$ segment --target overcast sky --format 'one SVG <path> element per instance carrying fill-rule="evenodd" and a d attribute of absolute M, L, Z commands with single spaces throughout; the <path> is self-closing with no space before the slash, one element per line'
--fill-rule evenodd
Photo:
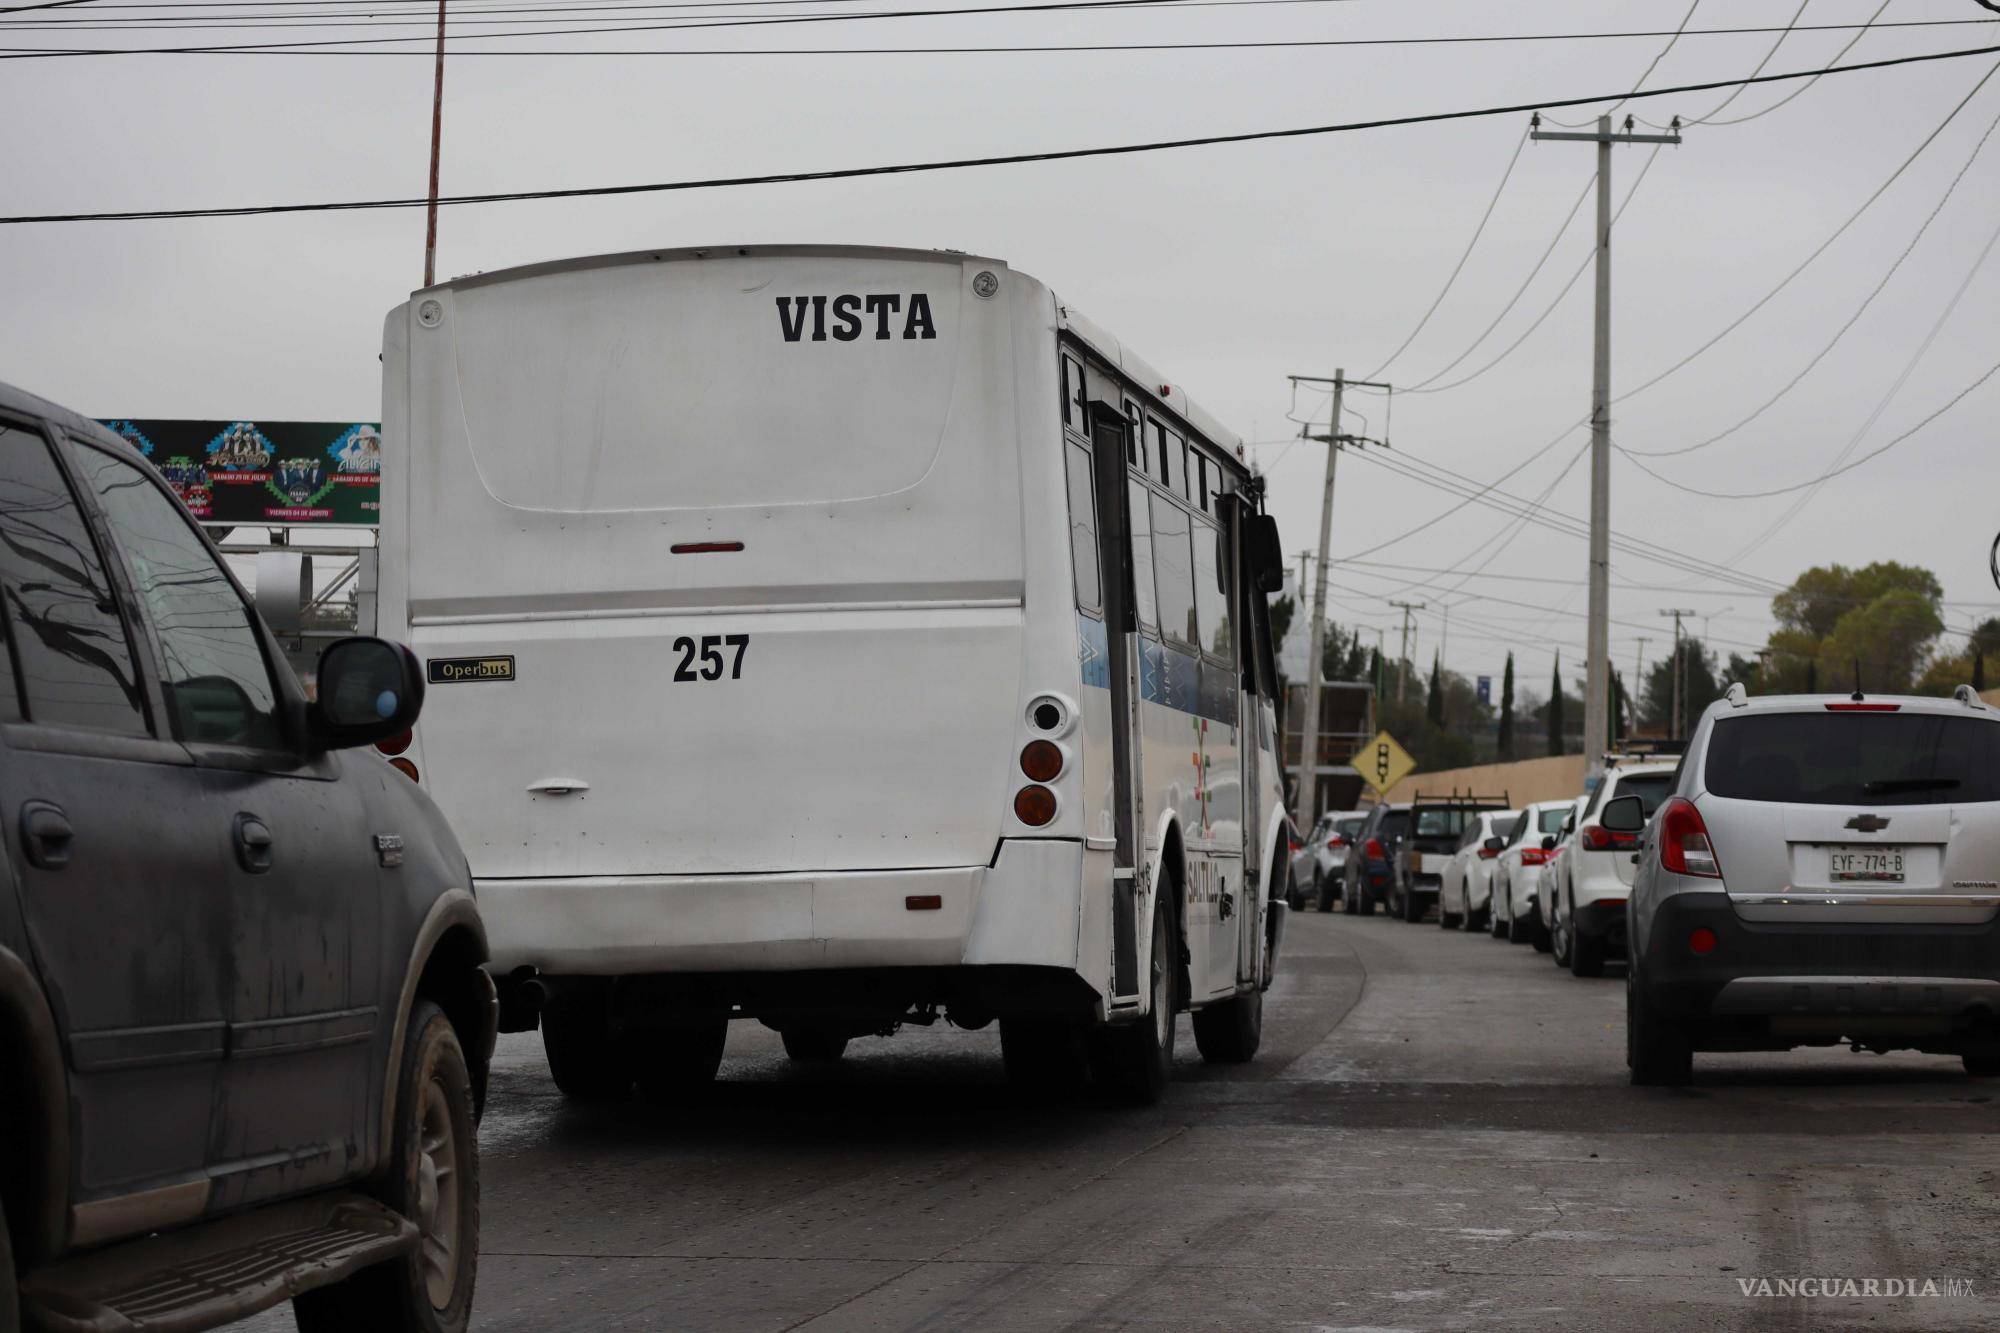
<path fill-rule="evenodd" d="M 817 241 L 948 247 L 994 255 L 1045 280 L 1253 441 L 1289 550 L 1314 542 L 1323 447 L 1285 443 L 1318 396 L 1291 397 L 1286 375 L 1373 372 L 1417 324 L 1464 249 L 1527 125 L 1517 115 L 1408 128 L 911 177 L 446 209 L 440 221 L 441 277 L 571 255 L 686 244 Z M 1528 43 L 1042 54 L 491 56 L 510 42 L 456 40 L 447 73 L 443 184 L 446 193 L 732 176 L 1228 133 L 1557 99 L 1629 89 L 1667 43 L 1649 38 Z M 372 419 L 378 415 L 380 323 L 422 276 L 420 211 L 0 228 L 0 377 L 95 415 Z M 401 196 L 423 192 L 431 90 L 430 52 L 417 40 L 401 56 L 151 55 L 10 61 L 0 82 L 5 214 Z M 1824 79 L 1769 116 L 1687 129 L 1685 145 L 1661 150 L 1615 232 L 1614 393 L 1652 379 L 1743 314 L 1847 219 L 1991 69 L 1991 55 Z M 1887 287 L 1817 367 L 1750 425 L 1698 453 L 1644 461 L 1679 483 L 1722 492 L 1789 486 L 1888 442 L 1992 369 L 2000 336 L 2000 260 L 1975 267 L 2000 222 L 2000 143 L 1989 143 Z M 1904 443 L 1800 498 L 1706 499 L 1672 489 L 1619 457 L 1611 475 L 1614 531 L 1777 583 L 1818 562 L 1914 561 L 1941 576 L 1956 628 L 2000 608 L 1986 560 L 2000 522 L 2000 375 Z M 1667 30 L 1682 22 L 1683 2 L 1294 0 L 517 39 L 511 46 L 644 50 L 1234 41 Z M 1996 75 L 1855 225 L 1739 330 L 1613 412 L 1616 441 L 1635 451 L 1691 445 L 1746 417 L 1820 353 L 1900 255 L 2000 113 Z M 1469 674 L 1495 674 L 1511 646 L 1527 679 L 1582 662 L 1585 544 L 1538 521 L 1518 525 L 1476 504 L 1333 573 L 1338 621 L 1395 630 L 1387 597 L 1423 602 L 1416 656 L 1427 664 L 1452 605 L 1447 663 Z M 1534 455 L 1589 410 L 1591 286 L 1587 273 L 1519 349 L 1462 388 L 1352 401 L 1395 451 L 1533 500 L 1566 469 L 1545 507 L 1587 512 L 1583 432 Z M 1588 202 L 1510 315 L 1455 371 L 1438 379 L 1518 290 L 1594 171 L 1589 144 L 1528 143 L 1457 283 L 1419 337 L 1378 379 L 1445 385 L 1489 363 L 1544 311 L 1589 252 Z M 1770 627 L 1766 595 L 1615 552 L 1612 634 L 1614 662 L 1657 658 L 1672 633 L 1660 607 L 1697 608 L 1721 650 L 1759 645 Z M 1343 456 L 1332 549 L 1336 558 L 1378 547 L 1458 501 L 1352 454 Z M 1772 47 L 1769 35 L 1686 35 L 1658 62 L 1649 87 L 1747 75 Z M 1846 60 L 2000 43 L 2000 26 L 1871 30 Z M 11 20 L 361 10 L 353 0 L 243 10 L 183 5 L 120 9 L 106 0 Z M 1688 27 L 1784 26 L 1798 0 L 1703 0 Z M 157 30 L 13 30 L 0 46 L 161 44 Z M 1852 32 L 1792 34 L 1767 71 L 1823 65 Z M 1891 0 L 1881 22 L 1995 17 L 1969 0 Z M 1633 102 L 1646 120 L 1705 116 L 1723 92 Z M 1801 24 L 1859 23 L 1881 0 L 1808 0 Z M 806 0 L 789 13 L 966 4 L 968 0 Z M 1653 149 L 1619 146 L 1613 180 L 1621 200 Z M 1721 116 L 1761 111 L 1795 86 L 1745 90 Z M 690 10 L 662 6 L 596 17 L 621 23 L 689 18 Z M 327 37 L 201 29 L 176 42 Z M 422 20 L 422 6 L 385 0 L 370 15 Z M 1968 277 L 1960 304 L 1921 358 L 1917 352 Z M 787 13 L 768 4 L 691 13 Z"/>

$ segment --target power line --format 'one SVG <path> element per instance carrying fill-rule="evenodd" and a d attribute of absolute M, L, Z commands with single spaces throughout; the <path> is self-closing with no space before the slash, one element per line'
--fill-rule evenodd
<path fill-rule="evenodd" d="M 1800 0 L 1800 4 L 1789 21 L 1751 72 L 1753 76 L 1762 72 L 1795 29 L 1798 22 L 1812 0 Z M 1683 126 L 1709 123 L 1713 117 L 1742 95 L 1742 87 L 1733 90 L 1713 109 L 1701 117 L 1682 121 Z"/>
<path fill-rule="evenodd" d="M 1603 114 L 1614 112 L 1635 95 L 1684 33 L 1701 0 L 1691 0 L 1691 4 L 1664 47 L 1653 58 L 1634 85 L 1632 91 L 1618 98 Z M 1582 121 L 1572 123 L 1552 120 L 1552 123 L 1571 129 L 1588 128 L 1596 118 L 1592 117 Z"/>
<path fill-rule="evenodd" d="M 1817 80 L 1809 80 L 1774 103 L 1760 110 L 1736 117 L 1719 120 L 1712 119 L 1714 112 L 1703 123 L 1719 126 L 1730 126 L 1746 123 L 1782 108 L 1811 88 Z M 1875 23 L 1893 0 L 1883 0 L 1882 4 L 1833 58 L 1829 63 L 1837 63 L 1847 55 Z M 1896 27 L 1902 24 L 1888 24 L 1879 26 Z"/>
<path fill-rule="evenodd" d="M 776 184 L 908 174 L 954 169 L 1115 156 L 1191 147 L 1296 138 L 1517 114 L 1538 109 L 1534 104 L 1515 104 L 1361 121 L 1130 144 L 867 167 L 632 185 L 439 196 L 438 205 L 451 205 L 610 196 L 751 185 Z M 427 197 L 286 204 L 0 216 L 0 224 L 160 219 L 396 209 L 425 206 Z M 1821 75 L 1935 62 L 2000 52 L 1999 45 L 1899 57 L 1818 71 Z M 1635 94 L 1652 96 L 1732 86 L 1733 79 Z M 1603 100 L 1603 95 L 1544 100 L 1539 107 L 1583 105 Z M 1812 76 L 1813 71 L 1761 76 L 1756 81 L 1773 82 Z"/>
<path fill-rule="evenodd" d="M 1832 337 L 1804 366 L 1773 394 L 1751 412 L 1728 427 L 1693 444 L 1662 450 L 1637 450 L 1621 447 L 1621 451 L 1631 458 L 1680 456 L 1706 448 L 1727 438 L 1757 419 L 1772 406 L 1792 391 L 1829 354 L 1855 325 L 1900 269 L 1949 201 L 1994 132 L 2000 125 L 2000 115 L 1996 115 L 1952 180 L 1905 247 L 1844 323 L 1836 330 Z"/>
<path fill-rule="evenodd" d="M 1595 244 L 1548 305 L 1522 332 L 1519 336 L 1496 356 L 1476 370 L 1449 383 L 1427 388 L 1438 376 L 1409 387 L 1405 392 L 1415 394 L 1431 394 L 1448 391 L 1472 382 L 1496 367 L 1510 356 L 1552 315 L 1590 265 L 1595 254 Z M 1660 153 L 1660 146 L 1656 145 L 1649 154 L 1613 215 L 1614 223 L 1621 217 Z"/>
<path fill-rule="evenodd" d="M 1525 129 L 1517 142 L 1496 188 L 1464 249 L 1439 292 L 1411 332 L 1380 366 L 1360 377 L 1366 380 L 1375 380 L 1405 351 L 1426 326 L 1455 283 L 1487 225 L 1528 141 Z"/>
<path fill-rule="evenodd" d="M 1612 402 L 1622 402 L 1653 387 L 1685 367 L 1743 325 L 1778 295 L 1866 213 L 1929 147 L 2000 68 L 2000 62 L 1990 67 L 1946 116 L 1869 196 L 1858 208 L 1773 287 L 1731 322 L 1679 360 L 1639 385 L 1616 396 Z"/>

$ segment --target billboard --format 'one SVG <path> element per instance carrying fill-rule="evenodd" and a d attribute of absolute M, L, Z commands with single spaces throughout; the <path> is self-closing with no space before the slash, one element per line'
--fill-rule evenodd
<path fill-rule="evenodd" d="M 102 423 L 142 452 L 201 522 L 225 525 L 329 524 L 375 526 L 379 521 L 380 436 L 378 423 L 211 421 L 172 419 L 110 419 Z"/>

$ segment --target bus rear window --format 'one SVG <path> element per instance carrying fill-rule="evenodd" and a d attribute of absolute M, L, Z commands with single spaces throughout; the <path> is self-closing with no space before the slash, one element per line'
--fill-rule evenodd
<path fill-rule="evenodd" d="M 1984 719 L 1924 713 L 1821 713 L 1774 713 L 1721 719 L 1716 723 L 1704 764 L 1704 785 L 1717 796 L 1754 801 L 1836 805 L 1925 805 L 2000 800 L 2000 724 Z"/>

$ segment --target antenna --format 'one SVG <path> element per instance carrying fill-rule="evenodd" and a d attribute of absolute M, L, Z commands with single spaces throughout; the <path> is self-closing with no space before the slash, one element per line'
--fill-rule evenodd
<path fill-rule="evenodd" d="M 1855 687 L 1851 699 L 1858 702 L 1864 699 L 1861 683 L 1861 674 L 1858 656 L 1853 659 L 1854 667 L 1854 675 Z"/>

